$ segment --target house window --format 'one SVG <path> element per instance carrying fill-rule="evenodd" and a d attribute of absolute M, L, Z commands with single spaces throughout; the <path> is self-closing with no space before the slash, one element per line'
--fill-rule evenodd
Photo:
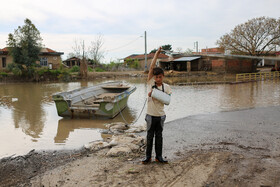
<path fill-rule="evenodd" d="M 4 57 L 2 57 L 2 67 L 5 68 L 6 66 L 6 58 Z"/>
<path fill-rule="evenodd" d="M 47 57 L 43 57 L 41 58 L 40 59 L 40 65 L 43 66 L 48 66 L 48 62 Z"/>

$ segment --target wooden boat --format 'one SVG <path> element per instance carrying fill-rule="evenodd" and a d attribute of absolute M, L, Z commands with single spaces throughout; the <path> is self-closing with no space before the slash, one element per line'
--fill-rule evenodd
<path fill-rule="evenodd" d="M 84 117 L 103 116 L 113 118 L 121 111 L 127 106 L 127 102 L 129 95 L 135 91 L 136 87 L 124 82 L 116 81 L 118 82 L 109 82 L 96 85 L 91 87 L 87 87 L 81 88 L 66 92 L 57 93 L 52 96 L 54 101 L 56 105 L 58 115 L 64 117 L 70 116 L 71 117 Z"/>

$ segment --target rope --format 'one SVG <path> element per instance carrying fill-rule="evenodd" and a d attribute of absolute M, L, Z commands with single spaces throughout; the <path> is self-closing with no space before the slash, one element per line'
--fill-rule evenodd
<path fill-rule="evenodd" d="M 146 98 L 143 106 L 139 115 L 136 119 L 131 125 L 134 125 L 139 119 L 145 107 L 147 100 L 147 98 Z M 119 105 L 119 101 L 118 100 L 117 105 L 118 107 L 120 112 L 118 113 L 120 113 L 123 120 L 126 124 L 126 125 L 130 125 L 129 124 L 125 119 L 123 116 L 122 112 Z"/>

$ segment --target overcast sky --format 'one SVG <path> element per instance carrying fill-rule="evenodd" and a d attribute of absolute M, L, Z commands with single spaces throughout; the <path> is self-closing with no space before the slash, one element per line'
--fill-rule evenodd
<path fill-rule="evenodd" d="M 24 19 L 29 18 L 40 31 L 45 46 L 57 51 L 65 53 L 64 59 L 71 50 L 74 45 L 74 40 L 84 40 L 87 47 L 95 39 L 97 35 L 103 35 L 106 61 L 115 60 L 119 58 L 123 58 L 131 54 L 137 54 L 144 53 L 144 40 L 143 36 L 145 31 L 147 31 L 147 42 L 148 52 L 161 45 L 171 44 L 174 50 L 180 47 L 184 50 L 188 48 L 194 50 L 194 42 L 198 41 L 199 45 L 199 49 L 209 47 L 216 47 L 216 42 L 219 37 L 226 33 L 231 31 L 236 25 L 243 23 L 252 18 L 263 16 L 276 18 L 280 17 L 280 0 L 168 0 L 78 0 L 50 0 L 46 1 L 26 0 L 0 0 L 1 9 L 0 12 L 0 48 L 5 47 L 8 36 L 8 33 L 13 33 L 16 28 L 24 24 Z"/>

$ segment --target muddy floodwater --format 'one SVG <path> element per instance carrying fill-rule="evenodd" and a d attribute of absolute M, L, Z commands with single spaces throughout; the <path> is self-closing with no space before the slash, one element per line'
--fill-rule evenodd
<path fill-rule="evenodd" d="M 24 154 L 33 149 L 39 150 L 58 149 L 69 149 L 81 147 L 83 144 L 107 137 L 99 132 L 104 128 L 104 124 L 114 122 L 123 122 L 123 117 L 119 115 L 113 119 L 96 118 L 88 119 L 78 119 L 62 118 L 57 115 L 56 108 L 51 96 L 57 92 L 67 91 L 78 88 L 89 86 L 109 80 L 102 79 L 102 80 L 83 82 L 57 83 L 18 83 L 0 84 L 0 140 L 1 144 L 0 153 L 0 158 L 12 155 L 17 155 Z M 166 107 L 167 121 L 170 121 L 192 115 L 212 113 L 250 108 L 269 106 L 275 106 L 280 104 L 280 94 L 279 79 L 272 81 L 264 81 L 239 84 L 200 85 L 186 86 L 177 86 L 171 84 L 172 92 L 172 97 L 171 104 Z M 146 79 L 135 78 L 129 79 L 121 79 L 135 85 L 137 89 L 129 98 L 127 108 L 122 112 L 123 116 L 128 123 L 133 123 L 139 115 L 144 104 L 147 93 Z M 145 109 L 136 124 L 144 124 Z M 172 78 L 166 81 L 172 83 Z"/>

